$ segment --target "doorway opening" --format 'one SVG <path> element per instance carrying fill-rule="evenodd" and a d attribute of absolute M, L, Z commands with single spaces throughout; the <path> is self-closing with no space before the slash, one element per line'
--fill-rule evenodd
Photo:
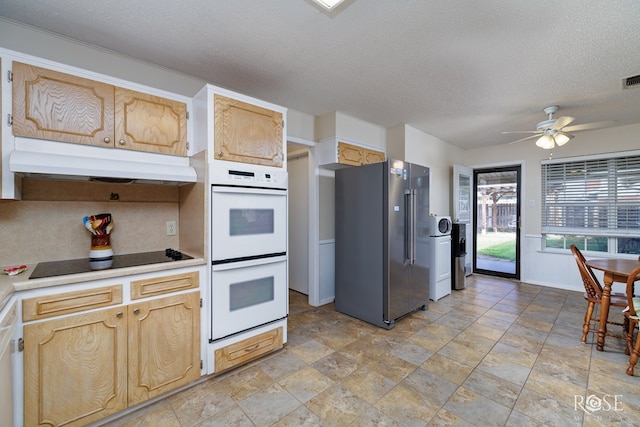
<path fill-rule="evenodd" d="M 473 258 L 474 272 L 520 280 L 520 198 L 521 166 L 510 166 L 497 168 L 474 170 L 474 221 Z"/>

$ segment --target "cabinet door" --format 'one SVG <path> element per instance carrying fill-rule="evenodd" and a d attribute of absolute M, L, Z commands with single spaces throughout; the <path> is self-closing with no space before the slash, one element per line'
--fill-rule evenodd
<path fill-rule="evenodd" d="M 26 325 L 24 329 L 25 342 L 24 351 L 24 421 L 26 426 L 83 426 L 126 408 L 127 358 L 126 315 L 121 307 L 109 309 Z"/>
<path fill-rule="evenodd" d="M 215 159 L 269 166 L 282 167 L 283 163 L 283 117 L 281 113 L 215 94 L 214 99 L 214 153 Z"/>
<path fill-rule="evenodd" d="M 364 149 L 364 156 L 365 164 L 379 163 L 385 161 L 385 153 L 380 151 L 368 149 Z"/>
<path fill-rule="evenodd" d="M 13 135 L 18 136 L 100 146 L 113 146 L 114 131 L 113 126 L 114 86 L 54 71 L 17 62 L 13 62 Z"/>
<path fill-rule="evenodd" d="M 129 312 L 129 329 L 128 334 L 129 356 L 128 404 L 134 405 L 196 380 L 200 377 L 200 302 L 199 291 L 131 304 L 128 308 Z"/>
<path fill-rule="evenodd" d="M 364 149 L 365 148 L 342 142 L 338 142 L 338 163 L 350 165 L 355 166 L 360 166 L 365 164 Z"/>
<path fill-rule="evenodd" d="M 186 104 L 160 97 L 116 87 L 115 92 L 115 127 L 116 147 L 125 149 L 183 156 L 187 156 L 187 111 Z"/>

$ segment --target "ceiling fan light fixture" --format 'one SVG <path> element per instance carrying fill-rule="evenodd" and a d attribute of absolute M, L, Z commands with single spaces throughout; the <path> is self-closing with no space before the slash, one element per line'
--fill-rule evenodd
<path fill-rule="evenodd" d="M 345 0 L 312 0 L 316 3 L 327 10 L 331 10 L 337 6 Z"/>
<path fill-rule="evenodd" d="M 554 136 L 553 138 L 558 146 L 562 146 L 565 144 L 575 136 L 568 134 L 567 134 L 563 132 L 557 132 Z"/>
<path fill-rule="evenodd" d="M 554 138 L 548 135 L 543 135 L 536 141 L 536 145 L 541 148 L 546 149 L 553 149 L 555 145 Z"/>

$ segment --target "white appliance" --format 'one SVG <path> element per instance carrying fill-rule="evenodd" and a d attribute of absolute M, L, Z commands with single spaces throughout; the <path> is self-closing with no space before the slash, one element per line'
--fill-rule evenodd
<path fill-rule="evenodd" d="M 429 296 L 431 300 L 436 301 L 447 295 L 451 294 L 451 234 L 452 224 L 450 216 L 432 216 L 428 217 L 428 253 L 430 269 L 429 270 Z"/>
<path fill-rule="evenodd" d="M 287 172 L 280 170 L 267 170 L 243 164 L 219 167 L 211 172 L 211 260 L 212 264 L 211 287 L 211 342 L 286 318 L 288 311 L 287 247 Z"/>
<path fill-rule="evenodd" d="M 434 236 L 434 237 L 450 235 L 452 228 L 452 222 L 450 216 L 429 215 L 428 220 L 428 232 L 429 236 Z"/>

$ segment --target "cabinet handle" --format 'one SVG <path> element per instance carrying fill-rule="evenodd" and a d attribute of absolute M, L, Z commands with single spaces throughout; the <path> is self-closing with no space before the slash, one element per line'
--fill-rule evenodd
<path fill-rule="evenodd" d="M 109 137 L 105 137 L 104 140 L 105 143 L 110 143 L 110 139 Z"/>
<path fill-rule="evenodd" d="M 119 142 L 120 145 L 125 145 L 126 142 L 125 139 L 120 139 Z"/>
<path fill-rule="evenodd" d="M 223 157 L 223 153 L 224 154 L 221 150 L 218 154 L 219 157 Z"/>
<path fill-rule="evenodd" d="M 133 311 L 134 314 L 138 314 L 140 313 L 140 309 L 139 308 L 135 308 Z"/>
<path fill-rule="evenodd" d="M 256 344 L 250 347 L 244 349 L 244 352 L 250 352 L 255 350 L 259 347 L 259 343 L 256 343 Z"/>
<path fill-rule="evenodd" d="M 123 316 L 123 312 L 121 311 L 120 311 L 116 313 L 116 317 L 121 318 Z"/>

